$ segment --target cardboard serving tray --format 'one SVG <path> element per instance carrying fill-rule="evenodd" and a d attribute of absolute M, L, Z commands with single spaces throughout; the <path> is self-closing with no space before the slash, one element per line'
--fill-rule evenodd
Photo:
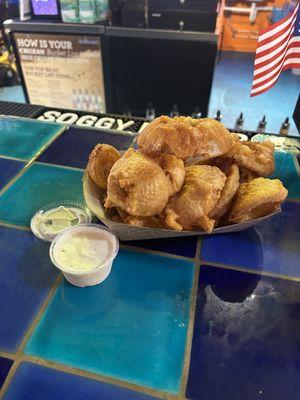
<path fill-rule="evenodd" d="M 100 201 L 101 191 L 90 178 L 86 172 L 83 178 L 83 192 L 86 204 L 93 214 L 99 218 L 110 230 L 116 234 L 119 239 L 124 241 L 129 240 L 136 240 L 151 239 L 188 236 L 207 235 L 207 233 L 203 231 L 176 231 L 172 230 L 155 228 L 137 227 L 126 224 L 113 221 L 106 216 L 104 208 Z M 241 231 L 255 225 L 264 220 L 280 212 L 281 210 L 276 211 L 276 212 L 260 218 L 244 223 L 235 224 L 214 229 L 211 234 L 216 234 Z"/>

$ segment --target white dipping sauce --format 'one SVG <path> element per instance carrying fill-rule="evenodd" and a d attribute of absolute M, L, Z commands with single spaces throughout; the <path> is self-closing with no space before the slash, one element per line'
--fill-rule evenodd
<path fill-rule="evenodd" d="M 52 254 L 56 264 L 64 270 L 67 270 L 71 272 L 78 273 L 90 271 L 104 264 L 108 259 L 112 258 L 116 250 L 116 245 L 113 237 L 107 230 L 84 226 L 78 226 L 77 229 L 73 229 L 59 237 L 57 239 L 53 247 Z"/>

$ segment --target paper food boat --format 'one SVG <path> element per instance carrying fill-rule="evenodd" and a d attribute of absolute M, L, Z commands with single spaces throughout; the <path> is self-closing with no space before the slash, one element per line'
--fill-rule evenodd
<path fill-rule="evenodd" d="M 113 221 L 106 216 L 104 208 L 100 201 L 101 191 L 90 178 L 86 172 L 83 178 L 83 192 L 86 204 L 93 214 L 101 220 L 110 230 L 116 234 L 119 239 L 124 241 L 129 240 L 134 240 L 153 239 L 175 237 L 206 235 L 208 234 L 203 231 L 177 231 L 165 229 L 137 227 L 126 224 Z M 214 229 L 211 234 L 216 234 L 241 231 L 255 225 L 264 220 L 280 212 L 281 210 L 276 211 L 276 212 L 260 218 L 244 223 L 235 224 Z"/>

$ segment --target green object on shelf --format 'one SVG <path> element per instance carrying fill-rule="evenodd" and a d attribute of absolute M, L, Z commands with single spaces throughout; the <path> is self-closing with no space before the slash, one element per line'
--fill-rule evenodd
<path fill-rule="evenodd" d="M 64 22 L 75 23 L 80 22 L 79 19 L 79 9 L 78 0 L 60 0 L 61 14 L 62 19 Z"/>
<path fill-rule="evenodd" d="M 95 13 L 96 21 L 104 21 L 107 19 L 109 7 L 108 0 L 94 0 L 95 2 Z"/>
<path fill-rule="evenodd" d="M 95 23 L 96 19 L 96 6 L 94 0 L 79 0 L 79 14 L 80 22 L 85 23 Z"/>

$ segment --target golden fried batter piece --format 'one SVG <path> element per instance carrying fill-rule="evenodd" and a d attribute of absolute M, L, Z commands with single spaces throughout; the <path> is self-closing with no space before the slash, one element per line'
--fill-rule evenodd
<path fill-rule="evenodd" d="M 89 161 L 87 167 L 87 171 L 90 177 L 99 188 L 103 189 L 107 189 L 107 182 L 110 171 L 112 167 L 121 157 L 119 153 L 114 147 L 107 144 L 98 144 L 92 151 L 89 157 Z"/>
<path fill-rule="evenodd" d="M 165 173 L 168 179 L 170 188 L 170 197 L 180 191 L 183 185 L 185 177 L 185 169 L 184 162 L 180 159 L 173 155 L 166 154 L 162 154 L 154 160 L 157 161 Z"/>
<path fill-rule="evenodd" d="M 247 183 L 242 183 L 239 188 L 235 197 L 231 213 L 229 217 L 230 222 L 235 223 L 246 222 L 270 214 L 278 209 L 280 204 L 286 199 L 288 192 L 279 179 L 271 179 L 260 177 L 255 179 L 254 179 Z"/>
<path fill-rule="evenodd" d="M 180 117 L 170 118 L 166 116 L 161 116 L 150 123 L 142 132 L 139 136 L 137 142 L 140 151 L 152 157 L 158 156 L 161 153 L 172 154 L 179 158 L 184 159 L 196 157 L 200 160 L 219 156 L 225 153 L 230 149 L 231 143 L 230 133 L 221 123 L 213 119 L 206 118 L 204 119 L 193 119 L 189 117 Z"/>
<path fill-rule="evenodd" d="M 117 161 L 111 170 L 108 180 L 108 184 L 107 199 L 105 203 L 105 208 L 118 207 L 130 214 L 134 216 L 143 216 L 147 217 L 156 215 L 160 213 L 166 205 L 170 194 L 169 180 L 164 172 L 157 162 L 142 153 L 129 149 L 120 160 Z"/>
<path fill-rule="evenodd" d="M 123 220 L 123 223 L 128 224 L 133 226 L 142 227 L 156 228 L 160 228 L 160 229 L 164 227 L 163 224 L 157 216 L 147 217 L 139 217 L 128 215 L 128 217 Z"/>
<path fill-rule="evenodd" d="M 257 142 L 248 142 L 232 141 L 233 145 L 230 150 L 225 156 L 233 159 L 238 166 L 244 167 L 256 173 L 261 176 L 266 176 L 272 174 L 274 171 L 275 166 L 274 159 L 274 144 L 268 141 L 259 143 Z"/>
<path fill-rule="evenodd" d="M 191 230 L 200 228 L 209 233 L 213 230 L 215 221 L 208 216 L 211 211 L 217 203 L 226 180 L 225 174 L 216 167 L 204 165 L 190 166 L 186 168 L 186 175 L 184 184 L 182 189 L 179 193 L 172 197 L 168 203 L 164 212 L 166 216 L 165 221 L 167 226 L 175 230 Z"/>
<path fill-rule="evenodd" d="M 239 185 L 239 169 L 236 164 L 232 164 L 227 170 L 226 174 L 227 178 L 223 189 L 217 203 L 209 215 L 210 218 L 218 219 L 223 216 L 226 212 L 234 196 L 238 189 Z"/>

